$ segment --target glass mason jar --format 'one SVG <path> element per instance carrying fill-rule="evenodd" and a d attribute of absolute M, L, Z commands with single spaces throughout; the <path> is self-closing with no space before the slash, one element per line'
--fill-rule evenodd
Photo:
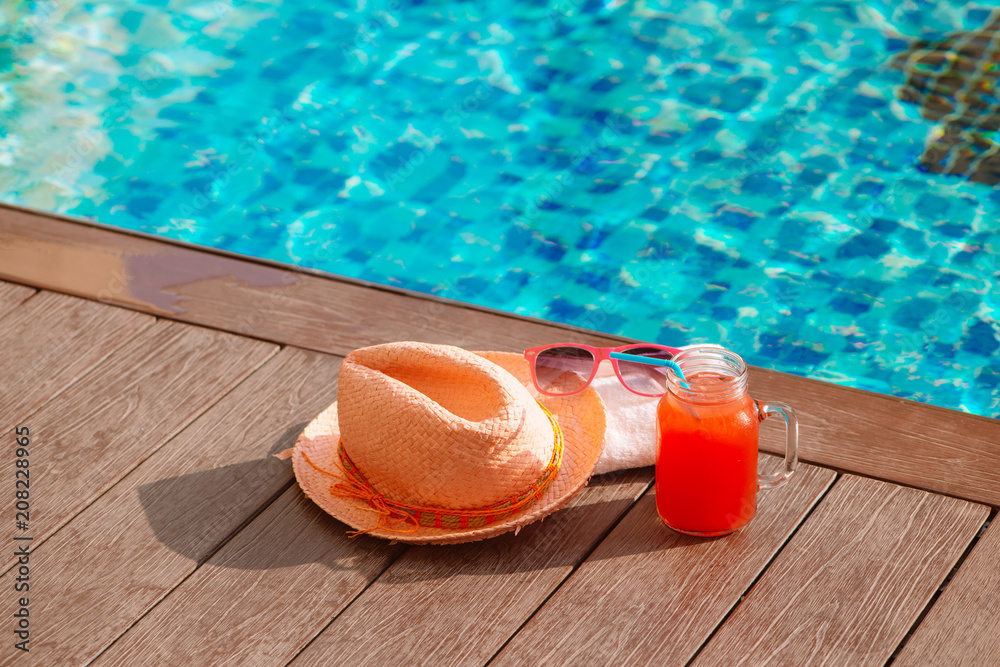
<path fill-rule="evenodd" d="M 684 380 L 668 372 L 667 390 L 657 406 L 657 441 L 655 491 L 657 512 L 666 525 L 681 533 L 702 536 L 716 536 L 731 533 L 748 524 L 756 513 L 756 490 L 778 488 L 792 476 L 797 462 L 797 423 L 794 411 L 782 402 L 759 403 L 749 395 L 747 366 L 738 354 L 717 346 L 697 345 L 686 348 L 674 357 L 684 376 Z M 760 476 L 757 471 L 759 423 L 772 414 L 781 414 L 786 426 L 786 450 L 783 470 L 769 476 Z"/>

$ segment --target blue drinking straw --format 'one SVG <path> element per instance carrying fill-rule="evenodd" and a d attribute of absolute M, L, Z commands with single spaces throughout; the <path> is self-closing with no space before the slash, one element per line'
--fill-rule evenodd
<path fill-rule="evenodd" d="M 611 352 L 610 357 L 615 359 L 635 362 L 650 365 L 661 366 L 670 368 L 677 377 L 680 378 L 679 384 L 686 389 L 691 389 L 685 380 L 684 375 L 679 365 L 672 360 L 648 357 L 618 352 Z"/>

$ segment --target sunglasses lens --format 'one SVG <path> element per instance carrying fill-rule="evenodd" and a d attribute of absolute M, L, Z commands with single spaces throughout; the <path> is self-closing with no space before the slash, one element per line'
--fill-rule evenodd
<path fill-rule="evenodd" d="M 667 374 L 671 371 L 666 367 L 639 363 L 622 360 L 618 360 L 618 368 L 623 382 L 627 387 L 636 392 L 649 395 L 663 395 L 666 391 Z M 646 347 L 637 347 L 622 351 L 628 354 L 656 359 L 670 360 L 674 356 L 669 352 L 660 348 Z"/>
<path fill-rule="evenodd" d="M 573 347 L 559 347 L 544 350 L 538 353 L 535 359 L 535 376 L 538 388 L 544 393 L 555 395 L 573 394 L 585 387 L 595 366 L 595 358 L 592 353 L 584 349 Z"/>

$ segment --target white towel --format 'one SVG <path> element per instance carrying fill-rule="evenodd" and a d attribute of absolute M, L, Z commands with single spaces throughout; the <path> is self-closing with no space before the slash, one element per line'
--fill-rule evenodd
<path fill-rule="evenodd" d="M 655 465 L 656 455 L 656 409 L 660 398 L 639 396 L 622 387 L 610 363 L 602 362 L 592 384 L 604 401 L 607 409 L 607 419 L 604 449 L 595 467 L 594 475 L 618 470 Z M 699 347 L 724 348 L 715 344 L 698 344 Z M 684 346 L 678 349 L 683 350 L 694 346 Z"/>
<path fill-rule="evenodd" d="M 607 419 L 604 449 L 594 469 L 594 475 L 619 470 L 654 465 L 656 441 L 656 409 L 659 399 L 654 397 L 644 397 L 633 393 L 623 387 L 609 364 L 603 363 L 591 385 L 600 394 L 607 408 Z"/>

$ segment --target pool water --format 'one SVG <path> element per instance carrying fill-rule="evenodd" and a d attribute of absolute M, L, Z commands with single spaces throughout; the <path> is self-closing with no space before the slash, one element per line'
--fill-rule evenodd
<path fill-rule="evenodd" d="M 940 127 L 895 95 L 905 76 L 886 63 L 916 39 L 938 40 L 947 32 L 982 28 L 991 8 L 954 1 L 741 0 L 406 2 L 111 0 L 103 2 L 17 3 L 0 8 L 0 199 L 132 229 L 665 344 L 713 342 L 732 348 L 753 364 L 986 415 L 1000 417 L 1000 198 L 993 186 L 918 168 L 925 143 Z"/>

